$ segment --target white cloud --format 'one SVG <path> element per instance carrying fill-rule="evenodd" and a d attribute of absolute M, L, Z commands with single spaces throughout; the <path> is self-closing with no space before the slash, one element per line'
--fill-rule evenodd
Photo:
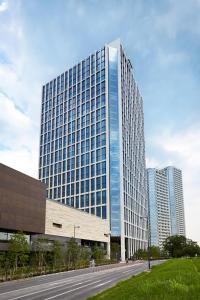
<path fill-rule="evenodd" d="M 199 222 L 200 202 L 200 161 L 199 157 L 200 149 L 200 124 L 195 124 L 194 126 L 190 127 L 184 131 L 179 132 L 170 130 L 171 131 L 164 131 L 160 134 L 152 139 L 151 139 L 153 148 L 157 146 L 158 152 L 162 154 L 162 158 L 158 159 L 158 157 L 150 157 L 147 161 L 147 167 L 159 167 L 161 168 L 168 165 L 173 165 L 183 170 L 183 175 L 184 192 L 185 204 L 186 228 L 187 236 L 191 238 L 200 242 Z M 154 166 L 154 160 L 156 159 L 155 164 Z M 158 160 L 160 163 L 159 165 Z"/>
<path fill-rule="evenodd" d="M 172 52 L 166 51 L 163 49 L 158 49 L 157 54 L 157 59 L 160 66 L 164 67 L 173 66 L 178 64 L 187 62 L 189 58 L 186 54 L 186 53 L 180 51 L 178 52 Z"/>
<path fill-rule="evenodd" d="M 11 150 L 0 150 L 1 163 L 2 163 L 12 168 L 22 172 L 26 174 L 35 178 L 38 178 L 37 166 L 38 164 L 38 152 L 33 149 L 30 152 L 29 150 L 25 148 L 15 149 L 14 148 Z"/>
<path fill-rule="evenodd" d="M 38 156 L 38 146 L 39 141 L 38 138 L 37 129 L 31 119 L 24 113 L 17 108 L 11 99 L 0 93 L 0 108 L 1 106 L 0 123 L 0 162 L 10 166 L 11 167 L 33 176 L 35 177 L 37 176 Z"/>
<path fill-rule="evenodd" d="M 164 12 L 155 16 L 155 29 L 165 35 L 171 39 L 175 39 L 180 32 L 189 32 L 199 34 L 199 16 L 200 8 L 198 0 L 190 0 L 190 2 L 180 0 L 172 1 L 174 0 L 169 0 Z"/>
<path fill-rule="evenodd" d="M 21 11 L 21 1 L 10 2 L 9 10 L 5 18 L 2 14 L 0 30 L 0 38 L 1 42 L 0 47 L 0 105 L 1 109 L 0 116 L 0 161 L 27 174 L 37 177 L 38 163 L 39 135 L 40 101 L 41 83 L 42 81 L 40 77 L 41 70 L 38 75 L 38 64 L 32 62 L 33 58 L 29 52 L 24 31 L 24 26 Z M 2 53 L 4 58 L 2 61 Z"/>
<path fill-rule="evenodd" d="M 5 141 L 2 136 L 3 135 L 4 135 L 6 130 L 10 135 L 14 135 L 16 131 L 20 130 L 22 132 L 18 132 L 23 135 L 23 132 L 29 130 L 32 126 L 31 121 L 28 117 L 15 106 L 14 102 L 8 98 L 8 97 L 1 93 L 0 94 L 0 103 L 1 111 L 4 112 L 0 114 L 0 125 L 3 130 L 0 131 L 1 140 Z"/>
<path fill-rule="evenodd" d="M 1 3 L 0 4 L 0 13 L 6 11 L 8 8 L 8 3 L 4 1 Z"/>

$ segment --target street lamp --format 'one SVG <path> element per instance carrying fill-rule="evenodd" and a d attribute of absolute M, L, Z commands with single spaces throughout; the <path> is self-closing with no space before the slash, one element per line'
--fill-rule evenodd
<path fill-rule="evenodd" d="M 81 227 L 79 226 L 74 225 L 74 240 L 75 238 L 76 229 L 79 229 Z"/>
<path fill-rule="evenodd" d="M 148 243 L 147 255 L 148 261 L 148 267 L 149 271 L 151 269 L 150 256 L 150 229 L 148 216 L 143 216 L 145 217 L 139 217 L 144 220 L 145 218 L 147 222 L 147 229 Z"/>

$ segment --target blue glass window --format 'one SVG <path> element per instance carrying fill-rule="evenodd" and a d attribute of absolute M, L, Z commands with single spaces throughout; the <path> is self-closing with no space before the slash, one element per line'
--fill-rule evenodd
<path fill-rule="evenodd" d="M 86 169 L 85 177 L 88 178 L 89 178 L 89 168 L 91 167 L 87 166 Z"/>
<path fill-rule="evenodd" d="M 97 122 L 101 120 L 101 109 L 98 109 L 96 112 L 96 120 Z"/>
<path fill-rule="evenodd" d="M 85 156 L 86 160 L 86 164 L 87 166 L 90 162 L 90 154 L 88 153 L 87 152 Z"/>
<path fill-rule="evenodd" d="M 101 207 L 97 207 L 96 210 L 96 215 L 99 217 L 101 217 Z"/>
<path fill-rule="evenodd" d="M 96 138 L 96 148 L 99 148 L 101 145 L 101 137 L 99 134 Z"/>
<path fill-rule="evenodd" d="M 90 140 L 88 140 L 90 139 L 86 140 L 86 152 L 90 151 Z"/>
<path fill-rule="evenodd" d="M 79 182 L 77 182 L 76 185 L 76 194 L 79 194 Z"/>
<path fill-rule="evenodd" d="M 97 163 L 96 166 L 96 175 L 101 175 L 101 163 Z"/>
<path fill-rule="evenodd" d="M 91 154 L 91 163 L 94 163 L 95 161 L 95 151 L 92 151 Z"/>
<path fill-rule="evenodd" d="M 81 155 L 81 166 L 84 166 L 85 164 L 85 154 Z"/>
<path fill-rule="evenodd" d="M 95 189 L 95 179 L 93 177 L 91 180 L 91 191 L 94 191 Z"/>
<path fill-rule="evenodd" d="M 99 134 L 101 131 L 101 122 L 98 122 L 96 125 L 96 134 Z"/>
<path fill-rule="evenodd" d="M 76 179 L 78 182 L 80 175 L 80 169 L 76 169 Z"/>
<path fill-rule="evenodd" d="M 85 206 L 89 206 L 89 194 L 86 194 L 85 197 Z"/>
<path fill-rule="evenodd" d="M 95 193 L 91 193 L 91 206 L 94 206 L 95 204 Z"/>
<path fill-rule="evenodd" d="M 97 177 L 96 180 L 96 187 L 97 191 L 99 189 L 101 189 L 101 177 Z"/>
<path fill-rule="evenodd" d="M 96 205 L 100 205 L 101 203 L 101 192 L 97 192 L 96 195 Z"/>
<path fill-rule="evenodd" d="M 102 219 L 106 219 L 106 206 L 102 206 Z"/>
<path fill-rule="evenodd" d="M 85 188 L 84 181 L 81 181 L 81 193 L 84 193 L 85 192 Z"/>
<path fill-rule="evenodd" d="M 91 177 L 94 177 L 95 175 L 95 165 L 93 165 L 95 164 L 91 165 Z"/>
<path fill-rule="evenodd" d="M 78 208 L 79 208 L 79 196 L 76 196 L 76 202 L 75 207 Z"/>
<path fill-rule="evenodd" d="M 102 192 L 102 204 L 106 204 L 106 190 L 105 190 L 103 191 Z"/>
<path fill-rule="evenodd" d="M 81 207 L 84 207 L 85 206 L 84 199 L 84 195 L 81 195 Z"/>
<path fill-rule="evenodd" d="M 83 168 L 85 167 L 81 168 L 81 179 L 84 179 L 85 177 L 85 168 Z"/>
<path fill-rule="evenodd" d="M 106 147 L 102 148 L 102 160 L 105 160 L 106 158 L 106 148 L 104 148 Z"/>
<path fill-rule="evenodd" d="M 95 125 L 92 125 L 91 128 L 91 136 L 95 136 Z"/>
<path fill-rule="evenodd" d="M 89 192 L 89 180 L 86 180 L 85 183 L 85 191 L 88 192 Z"/>

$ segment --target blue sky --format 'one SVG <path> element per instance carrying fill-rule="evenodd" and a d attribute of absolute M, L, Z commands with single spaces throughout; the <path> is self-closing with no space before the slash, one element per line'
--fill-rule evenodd
<path fill-rule="evenodd" d="M 133 63 L 135 76 L 144 100 L 146 151 L 147 167 L 161 167 L 172 164 L 183 170 L 187 235 L 200 242 L 199 220 L 200 208 L 200 161 L 199 157 L 200 149 L 200 94 L 199 90 L 200 82 L 200 0 L 153 1 L 131 0 L 122 1 L 102 0 L 64 0 L 32 0 L 26 1 L 10 0 L 0 0 L 0 161 L 6 164 L 37 178 L 41 85 L 105 44 L 120 37 L 127 54 Z"/>

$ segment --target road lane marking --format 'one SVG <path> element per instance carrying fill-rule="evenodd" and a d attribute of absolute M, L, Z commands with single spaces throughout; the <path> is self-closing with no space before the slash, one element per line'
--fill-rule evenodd
<path fill-rule="evenodd" d="M 136 270 L 135 269 L 131 269 L 130 271 L 130 269 L 123 272 L 122 273 L 134 272 L 134 271 L 139 270 L 141 269 L 137 268 Z M 141 270 L 143 270 L 142 268 Z M 145 269 L 144 268 L 144 270 L 145 270 Z"/>
<path fill-rule="evenodd" d="M 48 282 L 40 284 L 36 284 L 28 287 L 16 289 L 14 290 L 1 293 L 0 292 L 0 296 L 11 293 L 24 291 L 28 289 L 31 289 L 40 287 L 44 286 L 44 287 L 48 285 L 48 286 L 57 285 L 64 283 L 70 282 L 74 280 L 74 281 L 81 280 L 81 278 L 86 276 L 89 277 L 98 276 L 101 274 L 111 273 L 114 272 L 119 271 L 123 268 L 130 268 L 135 266 L 136 267 L 142 263 L 137 263 L 137 264 L 129 266 L 122 266 L 120 267 L 102 270 L 101 271 L 92 273 L 94 272 L 84 274 L 80 274 L 76 276 L 71 277 L 64 279 L 57 280 L 53 282 Z"/>
<path fill-rule="evenodd" d="M 128 270 L 123 272 L 121 273 L 128 273 L 134 271 L 132 270 Z"/>
<path fill-rule="evenodd" d="M 23 298 L 29 296 L 39 293 L 40 293 L 54 289 L 58 287 L 59 286 L 54 286 L 56 287 L 53 287 L 45 289 L 38 291 L 37 291 L 23 295 L 15 297 L 16 298 L 11 298 L 8 300 L 14 300 Z M 71 285 L 71 287 L 74 286 L 76 286 L 84 283 L 87 282 L 91 281 L 91 278 L 90 280 L 79 282 L 81 283 L 77 283 L 73 285 Z M 62 285 L 63 287 L 66 285 Z"/>
<path fill-rule="evenodd" d="M 48 285 L 50 286 L 53 285 L 59 285 L 59 284 L 61 285 L 63 283 L 69 283 L 74 280 L 71 278 L 68 279 L 68 277 L 65 281 L 64 279 L 52 282 L 49 282 L 36 285 L 23 288 L 5 292 L 4 293 L 0 293 L 0 296 L 7 294 L 13 293 L 15 292 L 24 291 L 28 289 L 38 288 L 39 287 L 44 286 L 44 287 Z"/>
<path fill-rule="evenodd" d="M 70 290 L 56 295 L 48 298 L 45 298 L 45 300 L 48 300 L 56 298 L 69 293 L 80 289 L 83 288 L 84 288 L 90 285 L 100 282 L 102 280 L 98 280 L 98 281 L 93 282 L 83 286 Z"/>
<path fill-rule="evenodd" d="M 92 288 L 96 288 L 104 285 L 108 283 L 113 281 L 114 280 L 111 280 L 107 281 L 98 285 Z"/>
<path fill-rule="evenodd" d="M 138 264 L 140 265 L 143 263 L 138 263 L 134 265 L 124 266 L 123 266 L 115 268 L 100 270 L 99 272 L 91 273 L 82 274 L 68 278 L 64 279 L 57 280 L 54 282 L 49 282 L 31 286 L 25 288 L 19 289 L 14 290 L 2 293 L 0 293 L 0 296 L 7 294 L 10 294 L 15 292 L 19 292 L 36 288 L 41 287 L 49 286 L 49 288 L 38 291 L 33 292 L 19 297 L 20 296 L 10 299 L 11 300 L 19 299 L 23 297 L 41 292 L 48 290 L 51 290 L 56 288 L 63 284 L 66 285 L 71 282 L 79 280 L 81 280 L 82 277 L 87 277 L 89 280 L 89 277 L 97 277 L 100 275 L 108 274 L 117 271 L 117 273 L 123 269 L 123 268 L 127 268 L 129 269 L 135 267 L 137 267 L 133 269 L 138 269 Z M 51 287 L 53 284 L 55 286 Z M 128 269 L 126 272 L 129 271 Z M 89 281 L 88 279 L 87 282 Z"/>

